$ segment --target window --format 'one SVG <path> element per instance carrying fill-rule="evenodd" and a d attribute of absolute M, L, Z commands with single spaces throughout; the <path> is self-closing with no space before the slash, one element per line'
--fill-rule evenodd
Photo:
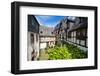
<path fill-rule="evenodd" d="M 34 34 L 31 33 L 31 43 L 34 43 Z"/>
<path fill-rule="evenodd" d="M 43 33 L 43 31 L 40 31 L 40 33 Z"/>
<path fill-rule="evenodd" d="M 66 22 L 67 29 L 71 28 L 70 27 L 70 23 L 71 22 L 67 21 Z"/>
<path fill-rule="evenodd" d="M 53 32 L 50 33 L 53 34 Z"/>
<path fill-rule="evenodd" d="M 71 32 L 68 32 L 68 38 L 71 38 Z"/>
<path fill-rule="evenodd" d="M 38 34 L 36 34 L 36 40 L 38 43 Z"/>
<path fill-rule="evenodd" d="M 87 37 L 87 29 L 79 29 L 81 30 L 77 30 L 76 34 L 76 38 L 81 40 L 85 40 Z"/>
<path fill-rule="evenodd" d="M 79 39 L 80 39 L 80 30 L 77 30 L 76 33 L 76 38 Z"/>

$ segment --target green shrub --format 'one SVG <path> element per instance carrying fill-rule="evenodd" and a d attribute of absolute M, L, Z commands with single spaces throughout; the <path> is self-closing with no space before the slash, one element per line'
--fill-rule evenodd
<path fill-rule="evenodd" d="M 71 59 L 72 56 L 70 55 L 72 54 L 67 51 L 68 49 L 67 50 L 66 46 L 60 47 L 55 46 L 57 47 L 52 48 L 48 50 L 49 58 L 50 60 L 61 59 Z"/>
<path fill-rule="evenodd" d="M 87 58 L 87 51 L 84 51 L 79 48 L 76 46 L 75 45 L 66 43 L 66 46 L 71 54 L 72 54 L 72 58 L 75 59 L 83 58 Z"/>
<path fill-rule="evenodd" d="M 63 43 L 62 47 L 60 44 L 59 44 L 53 48 L 49 48 L 47 52 L 49 56 L 50 61 L 51 60 L 64 59 L 76 59 L 87 58 L 87 52 L 84 51 L 78 48 L 78 47 L 68 43 Z M 58 45 L 59 45 L 59 46 L 58 47 Z"/>

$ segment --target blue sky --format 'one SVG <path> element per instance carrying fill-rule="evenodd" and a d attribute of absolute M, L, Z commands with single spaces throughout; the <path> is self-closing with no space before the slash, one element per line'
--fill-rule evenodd
<path fill-rule="evenodd" d="M 35 16 L 38 21 L 40 25 L 51 27 L 55 27 L 61 20 L 65 18 L 65 16 L 43 16 L 37 15 Z"/>

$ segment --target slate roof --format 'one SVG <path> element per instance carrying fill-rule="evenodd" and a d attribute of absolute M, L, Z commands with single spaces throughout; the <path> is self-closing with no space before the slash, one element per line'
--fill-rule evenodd
<path fill-rule="evenodd" d="M 76 23 L 74 24 L 74 26 L 72 26 L 68 31 L 73 31 L 78 29 L 87 28 L 88 27 L 87 19 L 86 18 L 83 18 L 84 19 L 84 21 L 82 21 L 80 24 L 77 20 L 75 21 Z M 78 23 L 77 23 L 78 22 Z"/>
<path fill-rule="evenodd" d="M 54 29 L 55 31 L 60 29 L 61 27 L 61 23 L 60 23 L 56 25 Z"/>
<path fill-rule="evenodd" d="M 86 22 L 84 23 L 80 23 L 79 25 L 75 25 L 70 29 L 67 31 L 73 31 L 78 29 L 87 28 L 87 23 Z"/>
<path fill-rule="evenodd" d="M 39 33 L 39 26 L 40 26 L 37 20 L 34 15 L 28 15 L 28 31 L 32 32 Z"/>
<path fill-rule="evenodd" d="M 40 37 L 41 36 L 55 36 L 54 32 L 53 34 L 54 28 L 50 27 L 48 27 L 40 25 L 39 30 Z"/>
<path fill-rule="evenodd" d="M 66 30 L 64 31 L 73 31 L 78 29 L 87 28 L 88 27 L 87 18 L 88 17 L 76 17 L 72 19 L 70 18 L 66 18 L 63 20 L 58 24 L 56 26 L 54 29 L 54 31 L 59 30 L 61 29 L 59 28 L 64 29 Z M 67 26 L 70 22 L 74 24 L 68 29 L 66 29 Z"/>
<path fill-rule="evenodd" d="M 74 24 L 75 21 L 67 18 L 67 16 L 65 19 L 60 22 L 60 23 L 56 25 L 55 30 L 59 30 L 61 27 L 63 29 L 67 27 L 68 22 L 73 22 Z"/>

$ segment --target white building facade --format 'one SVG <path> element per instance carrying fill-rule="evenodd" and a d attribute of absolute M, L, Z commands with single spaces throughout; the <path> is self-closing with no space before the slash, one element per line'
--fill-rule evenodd
<path fill-rule="evenodd" d="M 27 48 L 28 46 L 27 51 L 27 55 L 28 61 L 30 61 L 37 60 L 39 56 L 39 25 L 34 15 L 28 15 L 28 27 L 27 40 L 28 40 L 27 43 Z"/>
<path fill-rule="evenodd" d="M 39 35 L 40 33 L 40 50 L 43 50 L 49 47 L 54 47 L 55 45 L 55 39 L 56 41 L 55 34 L 53 32 L 53 28 L 48 27 L 44 26 L 40 26 Z"/>

